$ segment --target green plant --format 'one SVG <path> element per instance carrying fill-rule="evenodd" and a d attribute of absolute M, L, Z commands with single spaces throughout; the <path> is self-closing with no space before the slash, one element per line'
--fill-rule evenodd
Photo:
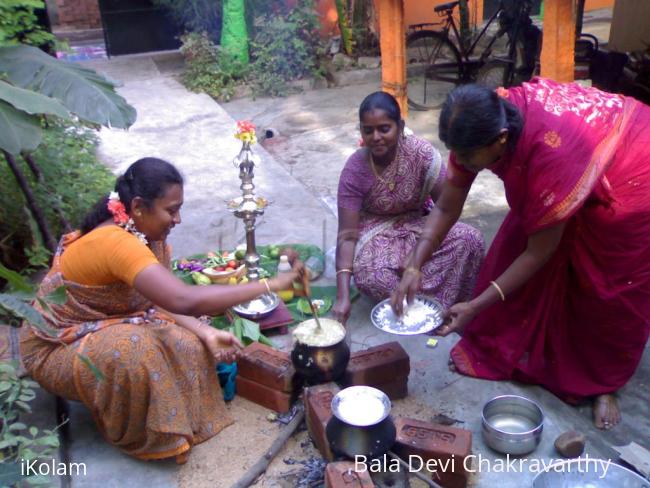
<path fill-rule="evenodd" d="M 257 33 L 252 43 L 252 52 L 254 60 L 251 69 L 251 79 L 256 94 L 266 94 L 274 96 L 282 96 L 287 94 L 288 90 L 286 82 L 307 76 L 322 76 L 323 71 L 320 65 L 320 57 L 323 51 L 319 41 L 318 29 L 319 23 L 313 0 L 304 0 L 294 7 L 274 15 L 269 15 L 260 20 Z"/>
<path fill-rule="evenodd" d="M 5 45 L 11 45 L 21 43 L 36 46 L 42 46 L 53 45 L 55 42 L 55 37 L 51 33 L 43 29 L 39 24 L 35 10 L 45 8 L 45 2 L 41 0 L 3 0 L 0 4 L 0 46 Z"/>
<path fill-rule="evenodd" d="M 185 35 L 181 38 L 183 43 L 180 49 L 186 61 L 186 68 L 182 77 L 183 82 L 188 89 L 197 92 L 204 92 L 216 99 L 226 101 L 231 98 L 237 85 L 245 80 L 248 70 L 248 66 L 222 50 L 212 42 L 206 33 L 191 33 Z"/>
<path fill-rule="evenodd" d="M 40 169 L 40 178 L 33 174 L 24 158 L 16 158 L 16 164 L 23 173 L 33 191 L 34 202 L 43 210 L 44 217 L 53 235 L 58 236 L 68 230 L 63 226 L 61 217 L 76 226 L 91 206 L 102 196 L 112 189 L 114 178 L 108 169 L 98 161 L 95 153 L 98 142 L 95 130 L 79 122 L 71 121 L 52 120 L 43 130 L 42 142 L 31 157 Z M 16 183 L 15 177 L 6 164 L 0 164 L 0 234 L 4 236 L 0 244 L 0 260 L 16 269 L 42 267 L 48 264 L 49 256 L 36 224 L 26 205 L 25 197 Z"/>
<path fill-rule="evenodd" d="M 30 413 L 31 409 L 29 402 L 34 399 L 36 395 L 34 389 L 38 385 L 29 379 L 19 378 L 16 366 L 13 362 L 0 362 L 0 486 L 13 486 L 22 481 L 26 481 L 31 484 L 43 484 L 50 483 L 49 479 L 39 476 L 26 478 L 22 473 L 20 464 L 40 458 L 52 458 L 56 454 L 56 450 L 59 446 L 59 440 L 56 430 L 45 429 L 41 431 L 35 426 L 29 426 L 22 422 L 20 418 L 21 414 Z"/>

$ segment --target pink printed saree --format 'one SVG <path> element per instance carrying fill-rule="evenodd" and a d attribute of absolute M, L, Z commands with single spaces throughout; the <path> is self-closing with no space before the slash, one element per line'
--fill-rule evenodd
<path fill-rule="evenodd" d="M 650 332 L 650 108 L 632 99 L 570 84 L 558 84 L 549 80 L 538 79 L 505 93 L 508 100 L 519 108 L 525 120 L 524 130 L 514 151 L 493 170 L 503 181 L 511 210 L 494 240 L 478 279 L 476 293 L 480 293 L 525 250 L 528 236 L 546 227 L 566 222 L 563 238 L 555 254 L 526 285 L 483 312 L 467 328 L 464 336 L 450 353 L 458 370 L 465 374 L 490 379 L 511 379 L 542 385 L 564 400 L 574 403 L 589 396 L 615 392 L 634 374 Z"/>

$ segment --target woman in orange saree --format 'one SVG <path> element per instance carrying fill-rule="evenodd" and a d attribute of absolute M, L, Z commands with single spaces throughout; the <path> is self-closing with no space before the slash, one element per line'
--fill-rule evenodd
<path fill-rule="evenodd" d="M 81 401 L 89 408 L 98 427 L 105 439 L 128 454 L 143 460 L 176 457 L 178 462 L 185 462 L 192 446 L 208 439 L 233 422 L 226 410 L 215 369 L 216 361 L 232 361 L 241 345 L 232 335 L 215 329 L 194 318 L 201 315 L 221 313 L 228 307 L 251 299 L 268 291 L 286 288 L 297 275 L 292 272 L 267 281 L 237 286 L 212 286 L 190 287 L 169 272 L 170 252 L 165 240 L 171 229 L 180 222 L 180 209 L 183 203 L 182 178 L 172 164 L 153 158 L 137 160 L 117 181 L 115 192 L 101 200 L 79 230 L 64 236 L 55 255 L 52 267 L 40 286 L 39 295 L 43 297 L 64 285 L 67 301 L 62 305 L 52 304 L 44 316 L 53 333 L 47 333 L 27 324 L 23 328 L 21 352 L 26 369 L 39 384 L 49 391 L 67 399 Z M 89 359 L 104 378 L 98 378 L 79 355 Z"/>
<path fill-rule="evenodd" d="M 420 242 L 412 266 L 417 271 L 422 259 L 444 235 L 446 227 L 458 215 L 476 173 L 486 167 L 502 178 L 510 209 L 488 253 L 477 282 L 474 299 L 453 306 L 447 311 L 451 322 L 439 329 L 440 335 L 463 331 L 463 337 L 450 353 L 457 372 L 494 380 L 510 379 L 542 385 L 567 402 L 575 403 L 588 398 L 594 399 L 594 425 L 608 429 L 621 421 L 614 393 L 626 384 L 638 366 L 650 331 L 650 108 L 633 99 L 581 86 L 537 79 L 522 86 L 497 93 L 474 85 L 460 87 L 450 94 L 440 116 L 440 137 L 451 150 L 448 177 L 438 215 L 432 215 L 425 232 L 430 240 Z M 417 284 L 417 272 L 404 278 L 395 297 L 395 304 Z"/>

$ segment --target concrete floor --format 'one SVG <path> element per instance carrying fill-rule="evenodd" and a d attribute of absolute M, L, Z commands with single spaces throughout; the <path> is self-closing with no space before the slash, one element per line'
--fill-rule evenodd
<path fill-rule="evenodd" d="M 243 229 L 225 209 L 224 201 L 238 194 L 239 179 L 231 161 L 239 149 L 239 142 L 232 137 L 235 119 L 252 119 L 261 129 L 274 128 L 279 134 L 255 149 L 263 159 L 255 178 L 259 193 L 273 202 L 258 226 L 258 243 L 283 242 L 311 242 L 331 250 L 336 239 L 335 201 L 337 178 L 347 156 L 355 149 L 358 138 L 356 110 L 363 96 L 380 87 L 374 84 L 308 92 L 283 99 L 238 100 L 221 106 L 205 95 L 190 94 L 150 56 L 136 56 L 86 64 L 125 82 L 120 91 L 138 110 L 137 123 L 128 131 L 102 130 L 100 156 L 117 173 L 141 156 L 159 156 L 174 162 L 187 177 L 182 226 L 170 237 L 176 257 L 220 247 L 230 248 L 243 240 Z M 587 434 L 589 457 L 617 459 L 611 447 L 635 441 L 650 449 L 650 388 L 650 351 L 649 347 L 636 375 L 620 394 L 624 422 L 610 433 L 592 428 L 590 405 L 572 408 L 539 387 L 473 379 L 448 372 L 446 365 L 449 351 L 458 337 L 443 338 L 436 349 L 425 348 L 426 337 L 396 337 L 378 331 L 369 322 L 372 301 L 362 298 L 355 302 L 349 324 L 354 350 L 397 339 L 411 356 L 410 399 L 463 422 L 461 426 L 474 432 L 473 452 L 487 459 L 473 485 L 480 488 L 500 485 L 504 488 L 530 486 L 535 473 L 527 470 L 504 473 L 491 470 L 502 457 L 484 446 L 480 433 L 480 413 L 482 405 L 493 396 L 508 393 L 522 394 L 539 402 L 546 414 L 545 431 L 541 445 L 529 458 L 549 460 L 555 456 L 552 443 L 558 434 L 571 428 Z M 73 403 L 71 457 L 74 462 L 86 462 L 89 467 L 86 477 L 73 477 L 73 486 L 178 486 L 178 467 L 172 462 L 143 463 L 124 456 L 102 440 L 85 407 Z M 480 174 L 462 219 L 477 225 L 490 241 L 506 211 L 501 182 L 490 174 Z M 407 125 L 444 152 L 436 137 L 436 112 L 411 113 Z M 331 283 L 331 266 L 322 283 Z M 279 342 L 288 347 L 287 337 Z"/>

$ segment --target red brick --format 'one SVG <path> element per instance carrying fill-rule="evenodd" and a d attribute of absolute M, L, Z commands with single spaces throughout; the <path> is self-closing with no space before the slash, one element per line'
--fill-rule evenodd
<path fill-rule="evenodd" d="M 325 472 L 325 488 L 374 488 L 375 486 L 368 472 L 369 471 L 354 471 L 355 466 L 353 462 L 347 461 L 328 463 Z"/>
<path fill-rule="evenodd" d="M 297 381 L 294 368 L 288 353 L 277 350 L 269 346 L 256 342 L 254 342 L 245 348 L 237 363 L 238 367 L 238 375 L 255 382 L 281 392 L 290 393 L 295 390 L 295 381 Z"/>
<path fill-rule="evenodd" d="M 449 464 L 449 469 L 443 472 L 432 473 L 434 481 L 440 481 L 442 486 L 451 488 L 464 487 L 467 482 L 468 473 L 464 470 L 464 459 L 471 453 L 472 437 L 471 431 L 407 418 L 400 417 L 395 420 L 397 433 L 396 441 L 393 447 L 393 451 L 407 461 L 411 455 L 420 457 L 425 461 L 435 459 L 442 463 L 452 459 L 454 464 Z"/>
<path fill-rule="evenodd" d="M 277 412 L 284 413 L 289 411 L 292 404 L 293 399 L 291 394 L 278 391 L 238 375 L 236 379 L 236 393 L 253 402 Z"/>
<path fill-rule="evenodd" d="M 375 384 L 367 385 L 378 389 L 384 392 L 391 400 L 395 400 L 404 398 L 408 396 L 408 376 L 405 376 L 386 383 L 380 384 Z"/>
<path fill-rule="evenodd" d="M 310 436 L 323 458 L 329 461 L 333 460 L 334 456 L 330 449 L 325 430 L 328 422 L 332 415 L 331 408 L 331 401 L 335 394 L 339 391 L 339 387 L 334 383 L 324 384 L 305 388 L 304 393 L 305 410 L 306 422 Z"/>
<path fill-rule="evenodd" d="M 361 385 L 374 385 L 387 383 L 398 377 L 408 376 L 410 371 L 410 363 L 409 356 L 398 342 L 392 342 L 353 353 L 350 358 L 345 374 L 342 381 L 346 386 Z"/>

